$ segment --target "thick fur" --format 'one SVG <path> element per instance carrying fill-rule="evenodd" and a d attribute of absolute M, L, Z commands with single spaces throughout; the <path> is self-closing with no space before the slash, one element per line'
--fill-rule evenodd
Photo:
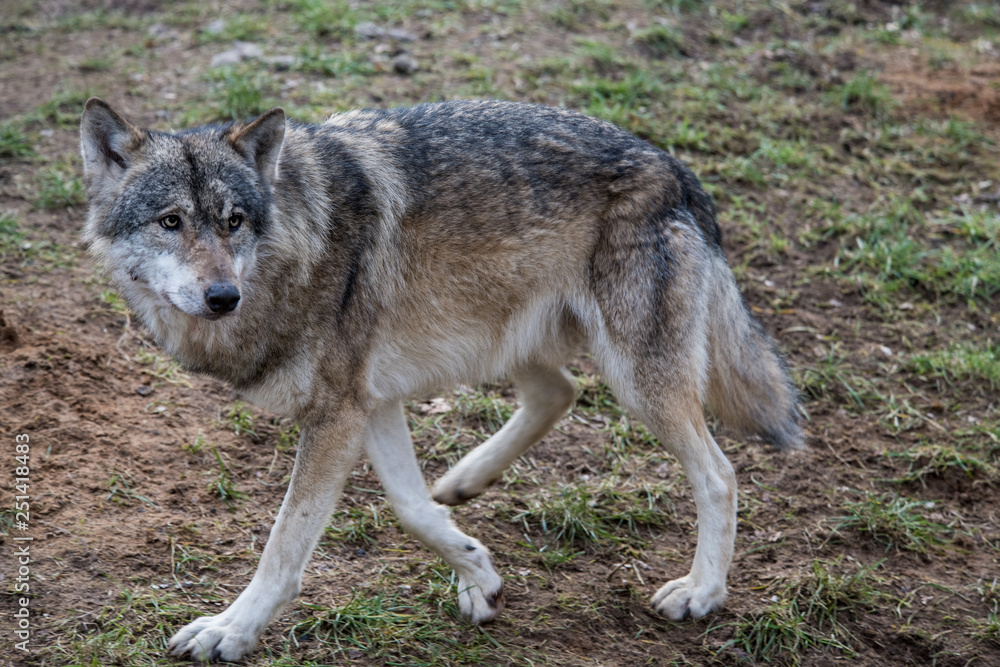
<path fill-rule="evenodd" d="M 197 619 L 172 638 L 172 652 L 200 659 L 236 660 L 252 650 L 263 627 L 298 593 L 302 572 L 355 459 L 365 448 L 404 527 L 458 571 L 460 610 L 474 622 L 489 622 L 502 608 L 502 582 L 485 547 L 457 530 L 443 504 L 458 504 L 480 493 L 568 411 L 575 392 L 562 367 L 583 347 L 590 350 L 617 396 L 681 462 L 694 489 L 700 533 L 692 570 L 653 595 L 653 607 L 671 619 L 703 616 L 723 603 L 736 532 L 735 474 L 704 424 L 703 405 L 736 431 L 760 436 L 783 448 L 800 445 L 795 392 L 771 340 L 746 309 L 721 250 L 713 205 L 687 167 L 669 155 L 608 124 L 565 110 L 502 102 L 454 102 L 403 109 L 354 111 L 313 126 L 286 121 L 280 108 L 247 123 L 203 127 L 173 135 L 138 128 L 101 100 L 93 99 L 84 112 L 80 137 L 91 209 L 84 234 L 118 290 L 164 348 L 190 369 L 226 380 L 260 406 L 299 420 L 302 434 L 291 482 L 255 577 L 235 602 L 219 615 Z M 428 491 L 416 462 L 401 406 L 405 398 L 460 383 L 474 383 L 511 376 L 520 390 L 521 406 L 506 426 L 455 466 Z M 211 285 L 240 291 L 233 312 L 218 313 L 206 304 Z"/>

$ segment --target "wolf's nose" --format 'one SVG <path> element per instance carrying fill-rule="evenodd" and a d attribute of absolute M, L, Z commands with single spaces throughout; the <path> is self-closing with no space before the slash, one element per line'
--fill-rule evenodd
<path fill-rule="evenodd" d="M 216 313 L 224 314 L 233 311 L 236 307 L 240 299 L 240 294 L 237 288 L 233 285 L 229 283 L 216 283 L 206 289 L 204 295 L 205 300 L 210 310 Z"/>

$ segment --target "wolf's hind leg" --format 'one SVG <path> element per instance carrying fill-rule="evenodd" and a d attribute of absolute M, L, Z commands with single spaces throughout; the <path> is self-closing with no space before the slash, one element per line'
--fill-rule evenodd
<path fill-rule="evenodd" d="M 500 478 L 505 470 L 520 456 L 536 443 L 567 413 L 575 398 L 574 384 L 562 369 L 535 366 L 518 371 L 512 378 L 519 391 L 522 405 L 500 430 L 464 457 L 433 486 L 433 498 L 439 502 L 449 505 L 459 505 L 479 495 Z"/>
<path fill-rule="evenodd" d="M 459 576 L 459 604 L 462 614 L 473 623 L 485 623 L 493 620 L 503 608 L 503 580 L 495 571 L 489 551 L 477 540 L 460 532 L 451 520 L 449 510 L 432 500 L 417 461 L 401 404 L 395 403 L 380 407 L 371 415 L 364 439 L 367 454 L 404 529 L 454 568 Z"/>
<path fill-rule="evenodd" d="M 695 499 L 698 523 L 697 547 L 692 567 L 688 575 L 667 583 L 654 594 L 651 603 L 657 612 L 673 620 L 701 617 L 721 606 L 726 596 L 726 579 L 732 561 L 736 529 L 737 489 L 734 470 L 708 431 L 699 404 L 690 404 L 688 409 L 677 411 L 688 418 L 667 420 L 648 417 L 643 418 L 660 440 L 678 459 L 692 486 Z"/>

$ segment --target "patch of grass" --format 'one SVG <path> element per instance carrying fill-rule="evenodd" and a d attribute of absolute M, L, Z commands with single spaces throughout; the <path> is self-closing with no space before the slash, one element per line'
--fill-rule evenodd
<path fill-rule="evenodd" d="M 353 37 L 353 30 L 358 21 L 355 11 L 346 0 L 295 0 L 288 4 L 295 21 L 300 29 L 320 38 L 331 37 L 337 37 L 342 38 Z"/>
<path fill-rule="evenodd" d="M 1000 345 L 991 340 L 978 341 L 953 344 L 946 350 L 936 350 L 911 356 L 906 363 L 907 369 L 920 375 L 939 378 L 949 381 L 973 380 L 987 384 L 994 390 L 1000 387 Z"/>
<path fill-rule="evenodd" d="M 645 69 L 638 69 L 615 78 L 607 77 L 585 78 L 574 83 L 572 90 L 582 98 L 583 111 L 588 114 L 608 121 L 631 132 L 648 136 L 653 133 L 650 124 L 653 117 L 648 108 L 663 88 L 660 79 Z"/>
<path fill-rule="evenodd" d="M 251 13 L 238 13 L 226 19 L 220 31 L 201 30 L 198 34 L 199 41 L 203 43 L 210 42 L 229 42 L 235 40 L 254 42 L 264 39 L 268 34 L 270 27 L 269 19 L 265 16 Z"/>
<path fill-rule="evenodd" d="M 972 619 L 974 629 L 973 636 L 976 640 L 989 642 L 1000 647 L 1000 614 L 995 610 L 988 614 L 986 619 L 982 621 L 976 619 Z"/>
<path fill-rule="evenodd" d="M 490 651 L 496 647 L 501 648 L 506 659 L 522 657 L 522 650 L 511 646 L 503 646 L 485 630 L 479 628 L 474 632 L 455 632 L 457 610 L 453 602 L 444 602 L 452 597 L 450 580 L 432 583 L 430 593 L 415 600 L 381 592 L 369 593 L 354 591 L 349 601 L 341 607 L 333 608 L 301 603 L 310 613 L 309 618 L 295 624 L 289 633 L 289 641 L 296 644 L 304 637 L 320 642 L 324 647 L 324 659 L 328 660 L 329 653 L 344 654 L 350 649 L 360 649 L 368 659 L 384 660 L 385 664 L 451 667 L 470 664 L 491 664 Z"/>
<path fill-rule="evenodd" d="M 86 200 L 86 193 L 82 181 L 77 175 L 75 169 L 68 165 L 55 165 L 41 168 L 38 173 L 36 205 L 44 209 L 53 209 L 70 207 L 84 204 Z"/>
<path fill-rule="evenodd" d="M 487 435 L 491 435 L 500 429 L 510 418 L 516 407 L 497 393 L 478 388 L 470 392 L 464 391 L 459 393 L 455 402 L 455 410 L 463 416 L 463 421 L 468 420 L 483 433 Z"/>
<path fill-rule="evenodd" d="M 835 343 L 825 350 L 824 354 L 815 365 L 804 365 L 796 372 L 799 376 L 797 384 L 805 394 L 817 400 L 830 399 L 856 410 L 863 410 L 866 406 L 866 400 L 869 396 L 864 386 L 864 380 L 851 373 L 846 358 L 840 351 L 839 345 Z"/>
<path fill-rule="evenodd" d="M 189 375 L 182 371 L 182 367 L 178 362 L 145 348 L 140 348 L 136 354 L 135 359 L 139 364 L 149 367 L 143 369 L 142 373 L 169 384 L 181 386 L 191 386 Z M 111 305 L 113 310 L 122 302 L 116 295 Z"/>
<path fill-rule="evenodd" d="M 512 521 L 521 521 L 527 530 L 538 530 L 552 541 L 566 545 L 603 546 L 632 542 L 642 543 L 636 532 L 641 528 L 653 528 L 667 525 L 675 519 L 676 510 L 669 494 L 669 486 L 664 484 L 645 484 L 627 489 L 619 480 L 610 480 L 600 484 L 576 484 L 566 485 L 554 492 L 546 490 L 524 500 L 526 508 L 511 517 Z"/>
<path fill-rule="evenodd" d="M 148 505 L 156 507 L 156 503 L 148 498 L 135 492 L 132 487 L 134 483 L 130 476 L 126 473 L 115 471 L 110 479 L 105 484 L 109 491 L 105 499 L 123 505 L 128 505 L 134 500 L 138 500 Z"/>
<path fill-rule="evenodd" d="M 919 482 L 925 486 L 927 477 L 943 477 L 952 471 L 973 480 L 976 476 L 988 479 L 995 479 L 998 473 L 993 466 L 974 455 L 962 451 L 952 445 L 944 444 L 929 444 L 906 449 L 902 452 L 890 453 L 890 457 L 901 459 L 909 463 L 909 470 L 897 480 L 904 482 Z"/>
<path fill-rule="evenodd" d="M 289 451 L 295 447 L 299 442 L 300 432 L 298 424 L 292 423 L 284 427 L 279 430 L 277 449 L 280 451 Z"/>
<path fill-rule="evenodd" d="M 207 443 L 203 433 L 199 432 L 195 439 L 190 443 L 182 445 L 182 449 L 191 454 L 201 454 L 204 450 Z"/>
<path fill-rule="evenodd" d="M 0 535 L 9 535 L 11 528 L 13 528 L 15 524 L 17 511 L 12 507 L 2 507 L 0 510 Z"/>
<path fill-rule="evenodd" d="M 21 125 L 11 121 L 0 122 L 0 159 L 4 159 L 28 157 L 34 155 L 35 151 L 29 138 Z"/>
<path fill-rule="evenodd" d="M 606 0 L 567 0 L 560 3 L 548 12 L 548 17 L 557 27 L 569 30 L 579 30 L 592 21 L 606 20 L 609 16 L 610 1 Z"/>
<path fill-rule="evenodd" d="M 834 91 L 842 109 L 846 111 L 857 111 L 875 117 L 884 117 L 894 108 L 895 102 L 887 88 L 878 82 L 876 76 L 869 71 L 861 71 Z"/>
<path fill-rule="evenodd" d="M 886 551 L 894 547 L 924 553 L 931 546 L 944 544 L 951 527 L 931 521 L 923 516 L 923 511 L 934 508 L 936 503 L 910 499 L 892 494 L 877 495 L 866 491 L 860 501 L 847 501 L 841 506 L 848 514 L 832 518 L 835 533 L 846 528 L 868 535 L 877 542 L 886 545 Z"/>
<path fill-rule="evenodd" d="M 340 51 L 332 52 L 319 46 L 304 46 L 300 51 L 295 67 L 299 71 L 333 77 L 368 76 L 375 73 L 375 67 L 363 52 L 350 51 Z"/>
<path fill-rule="evenodd" d="M 9 253 L 19 251 L 25 239 L 24 235 L 20 228 L 16 215 L 12 212 L 6 212 L 0 215 L 0 258 L 4 257 Z"/>
<path fill-rule="evenodd" d="M 209 75 L 212 82 L 214 104 L 213 111 L 218 120 L 241 120 L 258 115 L 270 107 L 265 101 L 264 93 L 269 87 L 270 81 L 265 73 L 242 66 L 228 66 L 212 70 Z"/>
<path fill-rule="evenodd" d="M 684 39 L 682 31 L 673 25 L 665 21 L 657 21 L 645 28 L 638 30 L 634 35 L 635 42 L 642 45 L 654 55 L 660 58 L 684 54 Z"/>
<path fill-rule="evenodd" d="M 1000 292 L 1000 244 L 997 239 L 999 222 L 981 214 L 950 213 L 929 220 L 915 208 L 913 201 L 898 196 L 875 204 L 865 214 L 848 216 L 827 228 L 827 233 L 844 237 L 834 265 L 835 269 L 858 284 L 867 300 L 887 311 L 894 310 L 896 296 L 902 291 L 922 293 L 938 300 L 952 301 L 963 299 L 972 307 Z"/>
<path fill-rule="evenodd" d="M 248 434 L 255 437 L 257 434 L 253 429 L 253 416 L 251 408 L 241 401 L 235 401 L 228 409 L 225 419 L 223 420 L 225 425 L 232 429 L 236 435 Z"/>
<path fill-rule="evenodd" d="M 199 610 L 178 601 L 176 594 L 167 592 L 155 595 L 131 590 L 120 590 L 116 600 L 94 613 L 68 613 L 55 622 L 59 630 L 52 646 L 45 649 L 44 653 L 52 656 L 57 664 L 91 667 L 102 665 L 150 665 L 163 664 L 164 648 L 175 629 L 198 614 Z"/>
<path fill-rule="evenodd" d="M 326 536 L 333 541 L 355 545 L 371 545 L 377 542 L 375 533 L 385 526 L 390 525 L 393 521 L 391 513 L 383 503 L 382 509 L 371 503 L 366 506 L 356 506 L 346 510 L 338 511 L 326 531 Z"/>
<path fill-rule="evenodd" d="M 626 416 L 622 416 L 616 421 L 611 423 L 609 429 L 611 433 L 612 447 L 617 453 L 622 454 L 634 453 L 636 449 L 659 449 L 659 443 L 653 434 L 648 431 L 645 426 L 638 422 L 634 422 Z"/>
<path fill-rule="evenodd" d="M 48 101 L 39 106 L 33 113 L 29 115 L 29 119 L 53 123 L 62 128 L 78 128 L 83 108 L 87 100 L 94 95 L 89 89 L 83 89 L 68 87 L 60 87 L 55 90 Z"/>
<path fill-rule="evenodd" d="M 121 315 L 126 315 L 130 312 L 128 307 L 124 300 L 113 290 L 103 290 L 99 296 L 100 300 L 111 308 L 112 312 Z M 140 354 L 144 353 L 140 349 Z"/>
<path fill-rule="evenodd" d="M 246 494 L 236 489 L 231 473 L 222 456 L 217 447 L 213 446 L 212 452 L 217 461 L 219 468 L 219 472 L 215 479 L 207 485 L 207 489 L 215 495 L 219 496 L 228 507 L 232 508 L 235 501 L 245 498 Z"/>
<path fill-rule="evenodd" d="M 807 650 L 832 648 L 851 657 L 855 654 L 851 644 L 856 640 L 841 620 L 842 615 L 851 614 L 855 619 L 860 612 L 873 606 L 881 595 L 874 586 L 872 573 L 881 563 L 858 567 L 855 571 L 843 572 L 842 558 L 832 562 L 814 559 L 811 572 L 800 578 L 781 584 L 774 600 L 764 609 L 739 618 L 736 622 L 714 627 L 709 632 L 718 628 L 733 627 L 736 635 L 721 648 L 736 648 L 750 655 L 754 660 L 770 662 L 781 657 L 796 665 Z"/>
<path fill-rule="evenodd" d="M 610 419 L 624 416 L 624 410 L 619 406 L 608 385 L 596 375 L 587 374 L 575 369 L 570 369 L 573 374 L 578 395 L 573 409 L 587 416 L 602 416 Z"/>

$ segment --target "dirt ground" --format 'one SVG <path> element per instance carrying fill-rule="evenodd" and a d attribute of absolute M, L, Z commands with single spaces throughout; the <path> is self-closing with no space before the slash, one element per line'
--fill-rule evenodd
<path fill-rule="evenodd" d="M 365 460 L 354 470 L 341 505 L 307 570 L 301 598 L 269 626 L 247 664 L 497 665 L 1000 664 L 1000 413 L 1000 211 L 1000 12 L 989 3 L 764 2 L 433 0 L 382 4 L 313 0 L 167 3 L 155 0 L 7 1 L 0 17 L 0 403 L 0 665 L 177 665 L 164 654 L 171 633 L 197 616 L 220 612 L 249 581 L 281 501 L 294 460 L 295 426 L 246 404 L 224 384 L 184 372 L 163 355 L 95 268 L 79 237 L 85 210 L 78 153 L 78 117 L 89 94 L 109 99 L 142 124 L 163 130 L 251 115 L 280 102 L 293 117 L 316 122 L 335 110 L 469 97 L 497 97 L 566 106 L 607 118 L 687 160 L 719 203 L 724 246 L 749 304 L 786 353 L 802 393 L 807 450 L 788 454 L 717 436 L 739 475 L 739 529 L 726 606 L 704 619 L 674 624 L 656 616 L 647 602 L 659 585 L 686 572 L 696 547 L 691 491 L 677 464 L 609 399 L 585 355 L 574 368 L 582 396 L 575 409 L 494 488 L 454 514 L 459 525 L 491 548 L 506 583 L 506 609 L 498 621 L 479 630 L 459 620 L 451 572 L 399 529 Z M 500 384 L 417 397 L 407 408 L 424 471 L 431 482 L 494 429 L 515 404 L 514 388 Z M 237 39 L 262 51 L 234 65 L 212 64 Z M 19 649 L 17 613 L 30 592 L 30 641 Z M 17 553 L 28 544 L 30 576 L 19 579 Z M 17 496 L 28 496 L 29 516 L 18 516 Z"/>

